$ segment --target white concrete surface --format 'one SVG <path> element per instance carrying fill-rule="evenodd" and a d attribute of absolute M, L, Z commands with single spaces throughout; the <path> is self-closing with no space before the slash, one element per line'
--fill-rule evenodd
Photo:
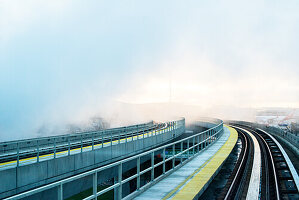
<path fill-rule="evenodd" d="M 253 141 L 254 147 L 254 151 L 253 166 L 250 178 L 250 181 L 246 197 L 246 200 L 255 200 L 259 199 L 260 186 L 261 172 L 261 152 L 259 144 L 256 138 L 253 134 L 246 130 L 239 127 L 237 128 L 240 129 L 247 133 L 252 139 Z"/>

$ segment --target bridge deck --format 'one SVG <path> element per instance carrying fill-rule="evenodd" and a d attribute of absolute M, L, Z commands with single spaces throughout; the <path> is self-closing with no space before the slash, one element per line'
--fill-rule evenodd
<path fill-rule="evenodd" d="M 136 199 L 192 199 L 198 195 L 202 193 L 209 183 L 220 169 L 220 167 L 224 162 L 229 155 L 236 143 L 238 135 L 235 129 L 225 126 L 223 135 L 210 147 L 204 151 L 185 165 L 144 192 L 139 195 Z"/>

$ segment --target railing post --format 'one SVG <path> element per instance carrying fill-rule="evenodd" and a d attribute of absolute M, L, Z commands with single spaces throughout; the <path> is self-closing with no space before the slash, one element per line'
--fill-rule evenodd
<path fill-rule="evenodd" d="M 40 140 L 37 140 L 37 162 L 39 162 L 39 142 L 38 141 Z"/>
<path fill-rule="evenodd" d="M 133 143 L 134 138 L 134 134 L 132 130 L 131 136 L 131 140 Z M 138 124 L 136 129 L 137 141 L 138 139 L 138 131 L 139 133 L 138 128 Z"/>
<path fill-rule="evenodd" d="M 131 130 L 127 131 L 125 129 L 125 143 L 127 143 L 127 132 L 129 132 Z"/>
<path fill-rule="evenodd" d="M 175 166 L 175 156 L 174 158 L 175 154 L 175 143 L 172 147 L 173 153 L 172 166 L 173 169 Z"/>
<path fill-rule="evenodd" d="M 208 145 L 208 131 L 206 131 L 205 134 L 205 147 L 209 146 Z"/>
<path fill-rule="evenodd" d="M 210 143 L 210 131 L 207 131 L 208 137 L 208 141 L 207 139 L 208 142 L 208 146 Z"/>
<path fill-rule="evenodd" d="M 139 190 L 140 186 L 140 157 L 138 157 L 137 160 L 137 190 Z"/>
<path fill-rule="evenodd" d="M 81 154 L 83 151 L 83 138 L 82 140 L 83 134 L 81 134 Z"/>
<path fill-rule="evenodd" d="M 68 155 L 70 155 L 70 135 L 68 135 Z"/>
<path fill-rule="evenodd" d="M 118 194 L 118 199 L 122 199 L 122 164 L 121 162 L 118 166 L 118 181 L 119 185 Z"/>
<path fill-rule="evenodd" d="M 216 136 L 217 138 L 217 131 L 218 130 L 214 129 L 213 129 L 212 133 L 213 131 L 213 136 L 212 140 L 214 143 Z"/>
<path fill-rule="evenodd" d="M 181 152 L 183 152 L 183 142 L 181 142 Z M 181 165 L 183 161 L 183 154 L 181 154 Z"/>
<path fill-rule="evenodd" d="M 96 171 L 93 175 L 93 194 L 95 198 L 93 199 L 97 200 L 97 195 L 96 197 L 97 191 L 97 173 Z"/>
<path fill-rule="evenodd" d="M 139 129 L 137 124 L 136 138 L 137 141 L 139 138 L 138 133 L 139 135 Z M 132 132 L 132 141 L 134 136 Z"/>
<path fill-rule="evenodd" d="M 113 141 L 112 136 L 112 131 L 110 131 L 111 143 L 111 148 L 112 146 L 112 139 Z"/>
<path fill-rule="evenodd" d="M 154 152 L 152 152 L 151 155 L 151 181 L 155 180 L 154 179 Z"/>
<path fill-rule="evenodd" d="M 203 150 L 206 146 L 206 145 L 205 142 L 206 144 L 205 139 L 205 133 L 203 133 L 202 136 L 202 148 Z"/>
<path fill-rule="evenodd" d="M 210 143 L 210 134 L 208 130 L 207 132 L 207 138 L 208 146 Z"/>
<path fill-rule="evenodd" d="M 201 134 L 201 150 L 203 150 L 204 146 L 204 141 L 203 143 L 204 139 L 204 136 L 205 135 Z"/>
<path fill-rule="evenodd" d="M 92 150 L 94 150 L 94 137 L 95 133 L 93 131 L 92 136 Z"/>
<path fill-rule="evenodd" d="M 103 136 L 105 132 L 106 131 L 102 131 L 101 135 L 102 137 L 102 149 L 103 147 L 104 141 L 103 143 L 104 139 Z"/>
<path fill-rule="evenodd" d="M 168 133 L 169 132 L 170 124 L 168 121 L 166 124 L 165 133 Z"/>
<path fill-rule="evenodd" d="M 195 152 L 195 137 L 193 137 L 193 146 L 192 144 L 193 148 L 192 147 L 193 150 L 193 155 L 191 156 L 194 156 Z"/>
<path fill-rule="evenodd" d="M 56 158 L 56 137 L 54 137 L 54 158 Z"/>
<path fill-rule="evenodd" d="M 145 134 L 145 125 L 143 128 L 143 139 L 142 143 L 143 145 L 143 149 L 145 147 L 144 142 L 145 144 L 144 140 Z"/>
<path fill-rule="evenodd" d="M 165 149 L 167 148 L 163 148 L 163 174 L 165 174 L 166 168 L 165 158 L 166 156 Z"/>
<path fill-rule="evenodd" d="M 163 142 L 165 138 L 166 128 L 163 128 L 162 130 L 162 134 Z M 167 123 L 165 123 L 166 125 L 167 127 Z"/>
<path fill-rule="evenodd" d="M 17 168 L 19 165 L 19 159 L 20 161 L 19 156 L 20 158 L 19 153 L 19 142 L 17 142 Z"/>
<path fill-rule="evenodd" d="M 158 125 L 155 129 L 155 133 L 156 145 L 158 142 L 157 133 Z"/>
<path fill-rule="evenodd" d="M 189 138 L 187 141 L 187 159 L 189 159 L 189 150 L 190 152 L 189 147 L 190 147 L 189 142 Z"/>
<path fill-rule="evenodd" d="M 176 133 L 176 123 L 175 121 L 173 125 L 174 133 L 175 135 Z"/>
<path fill-rule="evenodd" d="M 61 183 L 58 187 L 58 200 L 63 200 L 63 186 Z"/>
<path fill-rule="evenodd" d="M 198 154 L 200 150 L 200 139 L 199 138 L 200 136 L 198 134 L 197 139 L 197 150 Z"/>
<path fill-rule="evenodd" d="M 172 125 L 171 130 L 172 130 L 172 134 L 174 134 L 174 129 L 175 131 L 174 126 L 174 122 L 172 122 L 171 125 Z"/>

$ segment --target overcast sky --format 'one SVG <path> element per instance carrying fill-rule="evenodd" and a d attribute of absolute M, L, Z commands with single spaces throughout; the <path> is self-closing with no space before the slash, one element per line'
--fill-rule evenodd
<path fill-rule="evenodd" d="M 171 95 L 171 101 L 181 103 L 206 107 L 217 106 L 264 107 L 299 107 L 299 1 L 295 0 L 282 1 L 268 0 L 239 1 L 235 0 L 221 1 L 65 1 L 58 0 L 40 1 L 26 0 L 28 1 L 0 0 L 0 140 L 25 137 L 44 123 L 66 123 L 84 120 L 97 113 L 110 112 L 111 102 L 141 103 L 168 102 Z"/>

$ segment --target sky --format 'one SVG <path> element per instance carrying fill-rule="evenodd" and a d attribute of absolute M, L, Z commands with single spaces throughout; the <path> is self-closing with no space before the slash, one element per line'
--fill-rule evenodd
<path fill-rule="evenodd" d="M 120 120 L 130 119 L 143 120 L 141 116 L 120 107 L 119 103 L 136 104 L 172 102 L 203 107 L 227 106 L 246 107 L 299 107 L 299 2 L 295 0 L 282 1 L 270 0 L 239 1 L 235 0 L 219 1 L 73 1 L 64 0 L 35 1 L 0 0 L 0 141 L 25 138 L 33 136 L 38 128 L 45 124 L 53 126 L 70 123 L 80 123 L 95 115 L 99 115 Z M 121 111 L 129 114 L 118 115 Z"/>

